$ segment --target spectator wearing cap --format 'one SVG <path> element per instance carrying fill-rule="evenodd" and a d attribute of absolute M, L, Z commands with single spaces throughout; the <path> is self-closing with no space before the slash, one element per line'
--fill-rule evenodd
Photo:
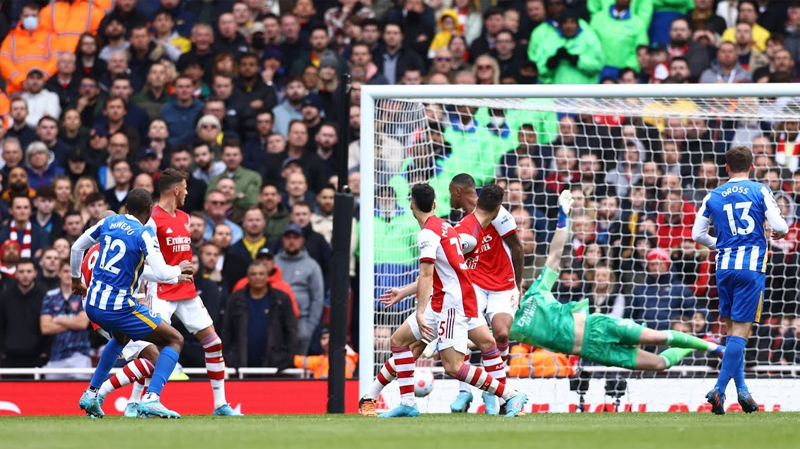
<path fill-rule="evenodd" d="M 155 150 L 148 148 L 141 152 L 138 158 L 138 167 L 139 173 L 146 173 L 153 177 L 154 182 L 157 182 L 160 176 L 159 169 L 161 165 L 161 160 Z"/>
<path fill-rule="evenodd" d="M 559 22 L 560 34 L 554 35 L 546 42 L 541 42 L 533 59 L 539 70 L 539 74 L 544 83 L 567 84 L 596 84 L 599 80 L 599 74 L 604 65 L 602 49 L 595 33 L 589 26 L 582 27 L 579 22 L 578 14 L 572 11 L 567 11 L 561 14 Z"/>
<path fill-rule="evenodd" d="M 648 328 L 656 330 L 664 330 L 669 329 L 671 316 L 675 311 L 691 314 L 697 312 L 706 313 L 706 311 L 698 308 L 695 297 L 690 289 L 679 281 L 679 277 L 671 269 L 671 260 L 669 251 L 661 248 L 650 249 L 647 255 L 647 277 L 644 285 L 638 285 L 634 288 L 632 305 L 628 316 L 639 323 L 646 324 Z"/>
<path fill-rule="evenodd" d="M 32 142 L 39 138 L 33 128 L 29 125 L 27 120 L 29 113 L 28 104 L 25 99 L 19 97 L 11 100 L 10 107 L 10 116 L 13 122 L 6 132 L 6 139 L 11 138 L 16 138 L 22 147 L 26 147 Z"/>
<path fill-rule="evenodd" d="M 281 370 L 292 366 L 293 354 L 297 346 L 298 322 L 293 309 L 291 300 L 287 294 L 271 285 L 268 266 L 261 262 L 253 262 L 247 270 L 247 286 L 233 294 L 227 302 L 223 328 L 226 341 L 225 357 L 231 367 L 275 367 Z"/>
<path fill-rule="evenodd" d="M 204 70 L 205 77 L 210 78 L 212 71 L 211 71 L 215 54 L 212 47 L 214 40 L 214 34 L 211 26 L 203 23 L 198 23 L 192 28 L 191 37 L 192 46 L 190 50 L 182 54 L 177 62 L 177 67 L 179 71 L 193 61 L 197 61 Z"/>
<path fill-rule="evenodd" d="M 403 42 L 404 30 L 398 22 L 389 22 L 384 26 L 383 37 L 383 41 L 384 45 L 373 54 L 373 58 L 384 76 L 385 76 L 389 84 L 397 84 L 406 70 L 411 67 L 419 68 L 421 72 L 425 73 L 425 65 L 421 56 L 411 48 L 405 47 Z"/>
<path fill-rule="evenodd" d="M 274 119 L 273 130 L 285 137 L 288 137 L 289 126 L 291 122 L 303 119 L 302 110 L 303 101 L 308 93 L 300 77 L 292 76 L 287 79 L 285 99 L 272 110 Z"/>
<path fill-rule="evenodd" d="M 268 87 L 272 88 L 276 95 L 276 99 L 282 99 L 285 95 L 285 91 L 287 76 L 287 70 L 282 64 L 283 56 L 280 50 L 275 47 L 269 47 L 259 54 L 262 62 L 261 78 Z"/>
<path fill-rule="evenodd" d="M 126 24 L 120 18 L 113 16 L 109 16 L 102 31 L 106 44 L 101 50 L 98 57 L 104 61 L 108 61 L 111 55 L 115 53 L 125 52 L 130 44 L 126 38 L 127 30 Z"/>
<path fill-rule="evenodd" d="M 77 100 L 80 82 L 80 77 L 76 75 L 76 56 L 72 53 L 59 53 L 57 57 L 57 72 L 49 78 L 45 84 L 45 89 L 55 93 L 59 96 L 62 111 L 68 108 L 70 104 Z"/>
<path fill-rule="evenodd" d="M 191 49 L 192 45 L 191 41 L 185 37 L 181 36 L 175 30 L 175 23 L 170 12 L 163 8 L 159 8 L 154 15 L 152 24 L 154 41 L 163 45 L 167 55 L 172 62 L 177 62 L 181 54 L 187 52 Z"/>
<path fill-rule="evenodd" d="M 56 118 L 60 117 L 61 112 L 60 99 L 56 94 L 44 89 L 45 77 L 45 72 L 37 68 L 31 68 L 28 73 L 23 92 L 21 98 L 26 100 L 28 107 L 28 115 L 26 119 L 29 126 L 34 127 L 38 125 L 39 119 L 46 115 Z"/>
<path fill-rule="evenodd" d="M 239 72 L 235 86 L 242 93 L 250 108 L 254 111 L 262 109 L 273 109 L 277 104 L 277 98 L 274 90 L 263 81 L 259 73 L 259 61 L 257 56 L 252 53 L 246 53 L 239 58 L 238 64 Z M 255 114 L 251 112 L 253 118 Z"/>
<path fill-rule="evenodd" d="M 309 141 L 307 143 L 307 148 L 313 150 L 313 143 L 316 139 L 316 135 L 323 124 L 323 119 L 325 114 L 324 105 L 321 97 L 317 94 L 313 93 L 309 93 L 304 99 L 302 105 L 301 112 L 303 116 L 303 122 L 307 129 Z"/>
<path fill-rule="evenodd" d="M 167 141 L 168 144 L 173 145 L 184 143 L 190 143 L 194 135 L 194 120 L 200 113 L 204 106 L 203 102 L 194 98 L 192 80 L 185 76 L 181 76 L 175 82 L 175 94 L 174 101 L 169 102 L 162 107 L 161 112 L 161 116 L 167 124 L 170 136 Z"/>
<path fill-rule="evenodd" d="M 241 164 L 243 159 L 241 145 L 239 139 L 226 139 L 222 145 L 222 160 L 225 165 L 225 171 L 218 175 L 210 178 L 208 186 L 208 191 L 215 189 L 218 181 L 224 177 L 229 178 L 234 180 L 236 185 L 236 197 L 233 202 L 233 206 L 242 210 L 245 210 L 258 204 L 258 197 L 261 185 L 261 176 L 256 172 L 242 167 Z"/>
<path fill-rule="evenodd" d="M 19 23 L 3 40 L 0 46 L 0 75 L 6 82 L 6 92 L 10 95 L 17 94 L 23 90 L 23 84 L 30 70 L 36 68 L 49 75 L 56 73 L 57 65 L 57 39 L 47 28 L 40 26 L 40 18 L 39 9 L 36 3 L 30 2 L 23 6 Z"/>
<path fill-rule="evenodd" d="M 108 132 L 106 127 L 102 125 L 95 125 L 89 132 L 88 148 L 86 154 L 87 161 L 92 166 L 98 169 L 107 163 L 109 138 Z"/>
<path fill-rule="evenodd" d="M 249 51 L 249 47 L 246 39 L 237 29 L 237 25 L 233 14 L 229 13 L 223 13 L 218 17 L 217 24 L 217 36 L 212 46 L 212 50 L 216 54 L 226 53 L 234 55 L 237 59 Z"/>
<path fill-rule="evenodd" d="M 58 122 L 55 118 L 49 116 L 45 116 L 40 119 L 36 129 L 38 140 L 44 143 L 50 151 L 55 160 L 57 166 L 61 167 L 65 167 L 67 154 L 71 149 L 67 145 L 58 140 L 58 135 L 59 131 Z"/>
<path fill-rule="evenodd" d="M 590 24 L 597 36 L 601 46 L 605 66 L 601 72 L 600 79 L 609 77 L 618 80 L 620 70 L 624 68 L 631 68 L 638 72 L 639 66 L 636 51 L 638 45 L 648 45 L 647 24 L 633 14 L 631 7 L 631 0 L 615 0 L 614 5 L 593 14 Z"/>
<path fill-rule="evenodd" d="M 344 73 L 347 69 L 347 65 L 344 59 L 337 55 L 329 47 L 330 39 L 327 28 L 323 23 L 312 26 L 309 32 L 309 41 L 310 49 L 302 54 L 293 64 L 291 68 L 291 74 L 296 75 L 302 74 L 304 68 L 310 65 L 315 67 L 319 67 L 323 57 L 329 56 L 335 59 L 339 73 Z"/>
<path fill-rule="evenodd" d="M 302 228 L 296 224 L 290 223 L 284 230 L 282 240 L 282 249 L 275 258 L 275 263 L 282 271 L 295 296 L 300 312 L 298 323 L 298 344 L 295 352 L 302 355 L 306 354 L 313 334 L 320 322 L 323 310 L 324 294 L 324 281 L 321 270 L 317 262 L 312 259 L 304 248 L 305 242 Z"/>
<path fill-rule="evenodd" d="M 26 151 L 26 167 L 28 172 L 29 184 L 31 188 L 36 189 L 42 186 L 46 186 L 51 185 L 56 176 L 64 175 L 64 171 L 62 167 L 55 163 L 55 157 L 52 152 L 48 149 L 47 145 L 40 141 L 35 141 L 29 145 Z"/>

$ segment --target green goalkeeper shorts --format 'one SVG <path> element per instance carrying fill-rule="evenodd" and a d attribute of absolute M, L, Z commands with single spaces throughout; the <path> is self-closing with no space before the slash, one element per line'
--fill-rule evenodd
<path fill-rule="evenodd" d="M 638 350 L 637 346 L 643 327 L 631 320 L 615 318 L 600 314 L 592 314 L 587 317 L 585 325 L 581 356 L 587 360 L 605 365 L 631 369 L 635 369 Z"/>

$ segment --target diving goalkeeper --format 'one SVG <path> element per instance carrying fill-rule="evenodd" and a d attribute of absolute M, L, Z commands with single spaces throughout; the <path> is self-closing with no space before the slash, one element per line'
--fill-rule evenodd
<path fill-rule="evenodd" d="M 640 370 L 664 370 L 679 363 L 682 359 L 695 350 L 706 351 L 719 355 L 724 354 L 724 346 L 673 330 L 659 331 L 647 328 L 628 319 L 620 319 L 601 314 L 586 315 L 588 300 L 570 304 L 560 304 L 551 293 L 558 276 L 558 272 L 568 232 L 568 220 L 573 199 L 569 191 L 563 191 L 558 200 L 559 214 L 556 231 L 551 242 L 548 257 L 543 271 L 522 297 L 510 331 L 510 339 L 555 352 L 578 355 L 589 361 L 609 366 Z M 638 349 L 635 345 L 663 345 L 671 347 L 659 354 Z"/>

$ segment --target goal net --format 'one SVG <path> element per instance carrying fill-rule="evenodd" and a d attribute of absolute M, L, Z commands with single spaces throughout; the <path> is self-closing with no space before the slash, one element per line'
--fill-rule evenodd
<path fill-rule="evenodd" d="M 755 179 L 770 186 L 791 229 L 784 241 L 770 241 L 761 322 L 755 326 L 746 350 L 746 372 L 757 400 L 768 408 L 800 408 L 779 395 L 800 370 L 800 347 L 794 344 L 800 336 L 800 298 L 797 290 L 800 186 L 800 87 L 792 85 L 621 85 L 607 86 L 367 86 L 362 89 L 360 263 L 361 389 L 363 393 L 390 354 L 389 336 L 416 307 L 412 296 L 387 309 L 377 301 L 381 292 L 413 282 L 418 272 L 416 238 L 419 228 L 409 209 L 411 185 L 428 181 L 437 192 L 437 215 L 456 222 L 464 212 L 450 208 L 448 185 L 455 174 L 470 173 L 479 187 L 494 182 L 506 188 L 505 206 L 515 218 L 525 254 L 523 284 L 527 287 L 541 271 L 555 225 L 557 197 L 562 190 L 571 189 L 575 202 L 569 239 L 554 296 L 563 303 L 590 298 L 590 311 L 629 318 L 658 330 L 675 329 L 702 337 L 725 335 L 725 324 L 719 319 L 715 271 L 716 252 L 695 245 L 690 235 L 694 217 L 706 193 L 725 181 L 724 154 L 732 146 L 745 145 L 755 152 Z M 703 397 L 718 374 L 721 358 L 696 352 L 663 374 L 595 367 L 574 357 L 565 357 L 520 345 L 512 348 L 508 371 L 510 383 L 526 390 L 541 410 L 568 411 L 579 407 L 580 396 L 569 388 L 588 389 L 585 399 L 592 410 L 613 404 L 621 392 L 620 407 L 635 410 L 702 409 Z M 445 379 L 436 358 L 417 362 L 434 370 L 438 382 L 427 402 L 429 411 L 443 411 L 458 392 L 457 382 Z M 670 258 L 666 271 L 648 268 L 647 257 L 654 248 Z M 398 403 L 397 387 L 389 386 L 379 403 L 387 408 Z M 477 393 L 473 410 L 481 404 Z"/>

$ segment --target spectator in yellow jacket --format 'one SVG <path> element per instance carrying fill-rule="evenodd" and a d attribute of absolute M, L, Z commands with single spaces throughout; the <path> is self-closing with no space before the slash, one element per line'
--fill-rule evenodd
<path fill-rule="evenodd" d="M 298 368 L 303 368 L 312 372 L 313 378 L 318 379 L 328 378 L 329 369 L 329 345 L 330 331 L 326 328 L 321 331 L 320 342 L 323 354 L 316 356 L 308 356 L 296 355 L 294 359 L 294 365 Z M 347 344 L 345 359 L 345 375 L 347 379 L 353 378 L 357 366 L 358 358 L 358 354 Z"/>

